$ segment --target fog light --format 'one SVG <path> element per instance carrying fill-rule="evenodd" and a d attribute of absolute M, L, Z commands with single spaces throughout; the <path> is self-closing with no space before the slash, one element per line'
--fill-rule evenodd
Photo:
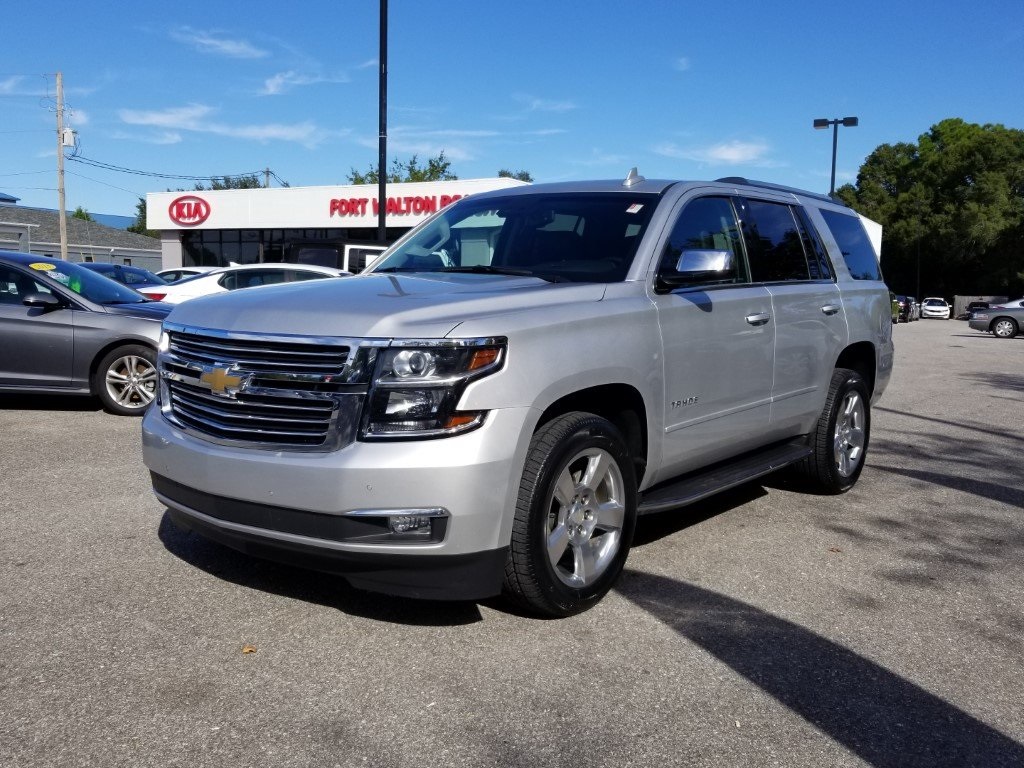
<path fill-rule="evenodd" d="M 399 543 L 420 544 L 443 541 L 445 537 L 449 512 L 441 507 L 425 508 L 359 509 L 346 512 L 347 516 L 362 519 L 367 524 L 377 528 L 377 533 L 362 532 L 352 538 L 363 543 Z"/>
<path fill-rule="evenodd" d="M 390 530 L 395 534 L 403 534 L 414 533 L 418 531 L 429 531 L 431 524 L 431 518 L 426 515 L 397 515 L 388 518 Z"/>

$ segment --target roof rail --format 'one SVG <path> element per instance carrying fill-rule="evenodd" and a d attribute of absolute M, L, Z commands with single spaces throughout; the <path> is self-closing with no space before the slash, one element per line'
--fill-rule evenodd
<path fill-rule="evenodd" d="M 727 184 L 743 185 L 777 191 L 800 195 L 828 202 L 846 207 L 850 207 L 845 202 L 836 196 L 820 193 L 816 193 L 801 189 L 757 180 L 752 180 L 737 176 L 718 178 L 715 182 Z"/>

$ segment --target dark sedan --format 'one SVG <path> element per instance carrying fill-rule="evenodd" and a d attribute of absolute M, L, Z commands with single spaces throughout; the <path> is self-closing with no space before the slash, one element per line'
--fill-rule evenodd
<path fill-rule="evenodd" d="M 0 251 L 0 392 L 97 395 L 109 412 L 124 415 L 140 415 L 155 397 L 157 381 L 155 357 L 161 331 L 161 322 L 173 307 L 150 300 L 135 291 L 77 264 L 25 253 Z"/>
<path fill-rule="evenodd" d="M 1024 322 L 1024 307 L 1017 307 L 1001 306 L 979 309 L 975 310 L 970 316 L 968 321 L 969 327 L 976 330 L 990 332 L 999 338 L 1013 338 L 1019 333 Z"/>
<path fill-rule="evenodd" d="M 169 284 L 169 281 L 147 270 L 134 266 L 100 262 L 81 263 L 80 266 L 103 275 L 120 283 L 136 290 L 145 287 L 150 287 Z"/>

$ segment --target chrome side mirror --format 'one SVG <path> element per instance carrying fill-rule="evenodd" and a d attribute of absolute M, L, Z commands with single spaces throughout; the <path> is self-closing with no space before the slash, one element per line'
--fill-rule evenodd
<path fill-rule="evenodd" d="M 733 275 L 735 271 L 735 265 L 733 256 L 728 250 L 692 249 L 682 251 L 676 265 L 676 272 L 698 280 L 713 277 L 727 278 Z"/>

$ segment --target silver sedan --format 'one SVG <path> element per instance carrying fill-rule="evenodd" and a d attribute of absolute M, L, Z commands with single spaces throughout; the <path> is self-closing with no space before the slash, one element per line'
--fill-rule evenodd
<path fill-rule="evenodd" d="M 1013 338 L 1019 333 L 1024 322 L 1024 307 L 1003 306 L 977 310 L 969 318 L 969 326 L 976 330 L 990 332 L 1000 338 Z"/>

